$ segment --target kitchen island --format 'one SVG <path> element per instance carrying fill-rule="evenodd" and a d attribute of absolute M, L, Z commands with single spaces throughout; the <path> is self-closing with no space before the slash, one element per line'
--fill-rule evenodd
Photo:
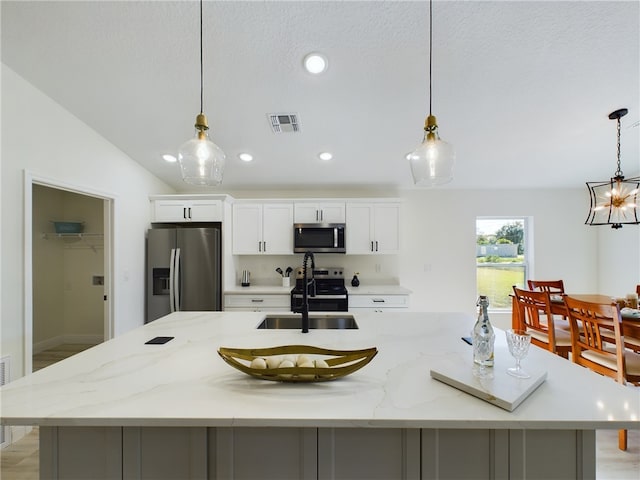
<path fill-rule="evenodd" d="M 474 321 L 469 315 L 450 313 L 356 313 L 359 330 L 314 330 L 305 335 L 296 330 L 255 330 L 266 314 L 249 312 L 184 312 L 171 314 L 1 388 L 3 425 L 40 425 L 41 478 L 209 478 L 213 479 L 358 478 L 595 478 L 595 429 L 640 428 L 640 393 L 533 346 L 522 365 L 546 370 L 548 379 L 511 413 L 431 378 L 430 370 L 444 364 L 471 364 L 471 348 L 459 338 L 468 334 Z M 357 349 L 375 346 L 380 351 L 370 364 L 349 376 L 330 382 L 292 384 L 256 380 L 228 366 L 215 352 L 220 347 L 254 348 L 301 344 L 337 349 Z M 496 376 L 513 363 L 502 332 L 496 329 Z M 144 342 L 156 336 L 176 337 L 164 345 L 148 345 Z"/>

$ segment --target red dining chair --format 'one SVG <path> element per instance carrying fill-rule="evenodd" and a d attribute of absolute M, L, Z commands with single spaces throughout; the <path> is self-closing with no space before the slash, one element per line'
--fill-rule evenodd
<path fill-rule="evenodd" d="M 565 300 L 571 329 L 572 347 L 572 360 L 576 363 L 603 375 L 611 377 L 621 384 L 632 383 L 640 386 L 640 354 L 625 348 L 625 344 L 622 329 L 622 320 L 619 307 L 616 303 L 595 303 L 582 301 L 566 295 Z M 619 430 L 619 447 L 622 451 L 627 449 L 627 430 Z"/>

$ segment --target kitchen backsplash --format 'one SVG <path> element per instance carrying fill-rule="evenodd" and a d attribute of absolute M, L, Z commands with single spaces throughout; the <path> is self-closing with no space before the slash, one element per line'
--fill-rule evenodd
<path fill-rule="evenodd" d="M 399 284 L 398 261 L 396 255 L 365 256 L 361 255 L 315 254 L 316 266 L 323 267 L 342 267 L 348 285 L 353 275 L 357 272 L 362 285 Z M 294 270 L 302 264 L 303 254 L 298 255 L 271 255 L 239 256 L 236 267 L 236 278 L 239 285 L 242 271 L 248 269 L 251 273 L 251 285 L 280 285 L 282 281 L 281 275 L 276 272 L 276 268 L 281 268 L 284 272 L 289 265 Z M 292 273 L 292 284 L 294 273 Z"/>

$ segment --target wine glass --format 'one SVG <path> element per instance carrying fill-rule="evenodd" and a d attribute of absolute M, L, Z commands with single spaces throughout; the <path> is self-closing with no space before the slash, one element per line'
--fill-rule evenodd
<path fill-rule="evenodd" d="M 516 359 L 516 365 L 507 369 L 507 373 L 512 376 L 519 378 L 529 378 L 532 376 L 520 367 L 520 361 L 527 355 L 531 341 L 531 335 L 524 330 L 510 329 L 505 332 L 510 353 Z"/>

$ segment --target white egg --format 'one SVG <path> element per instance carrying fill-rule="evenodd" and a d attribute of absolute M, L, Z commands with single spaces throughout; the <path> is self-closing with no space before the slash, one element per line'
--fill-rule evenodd
<path fill-rule="evenodd" d="M 271 356 L 266 358 L 266 362 L 269 369 L 278 368 L 278 367 L 282 361 L 282 357 L 277 355 L 275 356 Z"/>
<path fill-rule="evenodd" d="M 319 359 L 315 361 L 315 367 L 320 368 L 329 368 L 329 366 L 325 360 Z"/>
<path fill-rule="evenodd" d="M 325 360 L 319 359 L 315 361 L 315 364 L 316 368 L 329 368 L 329 366 Z M 322 376 L 326 377 L 329 375 L 320 375 L 322 378 Z"/>
<path fill-rule="evenodd" d="M 279 368 L 291 368 L 295 366 L 293 362 L 289 360 L 284 360 L 280 363 Z M 293 375 L 291 374 L 282 374 L 280 375 L 284 378 L 289 378 Z"/>
<path fill-rule="evenodd" d="M 310 360 L 302 364 L 299 364 L 298 367 L 303 368 L 314 368 L 314 363 Z M 315 376 L 314 372 L 310 374 L 300 374 L 300 378 L 307 379 L 313 379 Z"/>
<path fill-rule="evenodd" d="M 311 363 L 311 360 L 306 355 L 302 354 L 297 357 L 296 364 L 297 366 L 301 366 L 305 363 Z"/>
<path fill-rule="evenodd" d="M 267 363 L 264 358 L 263 358 L 258 357 L 253 359 L 250 365 L 251 368 L 258 369 L 263 369 L 267 368 Z"/>
<path fill-rule="evenodd" d="M 289 354 L 291 355 L 285 355 L 283 359 L 284 360 L 290 360 L 295 365 L 297 361 L 297 356 L 293 354 Z"/>
<path fill-rule="evenodd" d="M 295 367 L 294 363 L 290 360 L 287 359 L 283 360 L 282 360 L 279 365 L 279 368 L 290 368 Z"/>

